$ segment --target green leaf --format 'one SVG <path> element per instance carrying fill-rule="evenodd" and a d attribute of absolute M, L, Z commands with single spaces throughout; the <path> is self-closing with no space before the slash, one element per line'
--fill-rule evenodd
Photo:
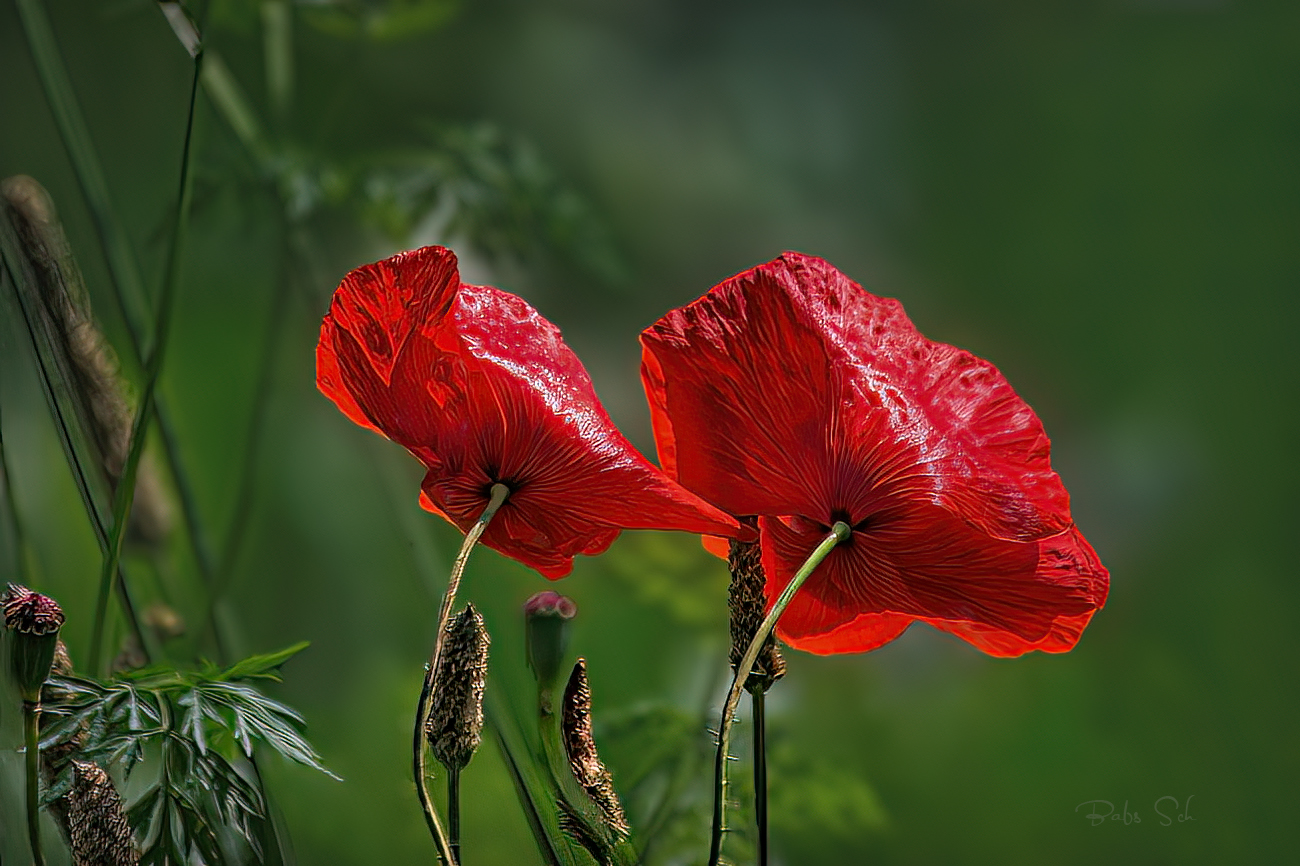
<path fill-rule="evenodd" d="M 555 806 L 558 794 L 551 784 L 549 774 L 543 770 L 542 759 L 529 748 L 515 716 L 498 689 L 489 685 L 485 693 L 485 718 L 495 738 L 536 842 L 539 852 L 547 866 L 581 866 L 590 862 L 588 854 L 573 845 L 560 827 L 558 811 Z"/>
<path fill-rule="evenodd" d="M 230 666 L 213 679 L 230 682 L 248 679 L 267 679 L 280 681 L 279 668 L 291 658 L 304 650 L 311 644 L 307 641 L 303 641 L 278 651 L 249 657 Z"/>

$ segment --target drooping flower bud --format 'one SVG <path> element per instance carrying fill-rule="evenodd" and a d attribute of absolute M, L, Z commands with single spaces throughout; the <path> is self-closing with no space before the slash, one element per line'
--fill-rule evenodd
<path fill-rule="evenodd" d="M 731 576 L 728 598 L 731 641 L 730 662 L 734 670 L 738 667 L 764 618 L 766 610 L 765 575 L 761 560 L 760 544 L 731 540 L 728 560 Z M 762 646 L 745 686 L 751 690 L 758 688 L 765 691 L 786 672 L 786 664 L 773 635 L 769 634 Z"/>
<path fill-rule="evenodd" d="M 431 712 L 425 728 L 425 733 L 435 757 L 450 770 L 460 770 L 466 766 L 479 746 L 484 719 L 482 707 L 490 639 L 482 617 L 471 603 L 454 618 L 447 628 L 446 641 L 434 682 Z"/>
<path fill-rule="evenodd" d="M 612 775 L 600 759 L 592 734 L 591 711 L 591 697 L 586 672 L 585 660 L 580 658 L 574 666 L 565 690 L 561 714 L 561 729 L 566 752 L 574 777 L 598 808 L 608 830 L 620 838 L 628 836 L 629 828 L 625 814 L 613 785 Z"/>
<path fill-rule="evenodd" d="M 572 600 L 553 591 L 544 591 L 534 595 L 524 604 L 527 659 L 543 693 L 549 693 L 555 686 L 568 649 L 570 622 L 577 613 L 577 606 Z"/>
<path fill-rule="evenodd" d="M 38 704 L 42 685 L 50 674 L 58 642 L 58 633 L 64 621 L 64 616 L 58 604 L 52 599 L 16 584 L 9 584 L 6 592 L 0 598 L 3 608 L 5 627 L 13 634 L 12 653 L 12 666 L 23 700 Z"/>

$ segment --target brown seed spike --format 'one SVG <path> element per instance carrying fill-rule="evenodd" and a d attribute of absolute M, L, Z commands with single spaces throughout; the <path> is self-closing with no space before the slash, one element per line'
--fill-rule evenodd
<path fill-rule="evenodd" d="M 108 775 L 97 763 L 73 760 L 74 785 L 64 799 L 70 845 L 76 866 L 135 866 L 139 860 L 122 800 Z"/>
<path fill-rule="evenodd" d="M 613 785 L 612 776 L 599 757 L 592 734 L 591 711 L 591 697 L 586 672 L 585 660 L 580 658 L 575 665 L 567 684 L 562 704 L 561 727 L 565 748 L 574 777 L 599 809 L 608 827 L 619 837 L 627 837 L 629 829 L 625 814 Z"/>
<path fill-rule="evenodd" d="M 424 729 L 434 755 L 448 769 L 461 770 L 467 765 L 480 744 L 484 719 L 482 706 L 490 640 L 482 617 L 471 603 L 448 624 L 445 645 L 434 682 L 431 713 Z"/>
<path fill-rule="evenodd" d="M 108 480 L 115 486 L 126 462 L 133 415 L 127 384 L 120 371 L 117 357 L 101 330 L 91 308 L 89 294 L 49 193 L 31 177 L 19 175 L 0 180 L 0 204 L 16 231 L 39 286 L 43 309 L 40 313 L 67 374 L 80 421 L 90 435 Z M 131 540 L 154 546 L 164 541 L 174 522 L 170 497 L 155 465 L 147 453 L 138 467 L 134 500 L 128 526 Z"/>
<path fill-rule="evenodd" d="M 733 669 L 738 666 L 764 618 L 766 609 L 765 574 L 761 560 L 761 548 L 758 542 L 740 542 L 731 540 L 728 561 L 732 576 L 728 595 L 731 641 L 730 661 Z M 765 691 L 786 672 L 786 664 L 772 634 L 765 641 L 745 686 L 750 689 L 758 688 Z"/>

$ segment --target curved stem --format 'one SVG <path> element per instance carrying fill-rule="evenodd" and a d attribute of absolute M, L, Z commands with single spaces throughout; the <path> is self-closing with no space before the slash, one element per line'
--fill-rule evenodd
<path fill-rule="evenodd" d="M 489 503 L 479 518 L 467 533 L 452 568 L 440 608 L 434 646 L 427 669 L 418 705 L 413 735 L 413 769 L 417 791 L 425 818 L 438 850 L 440 857 L 447 866 L 456 866 L 457 862 L 451 848 L 450 842 L 432 803 L 425 776 L 425 725 L 429 714 L 434 683 L 443 648 L 447 626 L 464 569 L 470 553 L 491 520 L 508 496 L 510 489 L 501 483 L 492 484 Z"/>
<path fill-rule="evenodd" d="M 33 857 L 34 866 L 44 866 L 45 862 L 41 849 L 40 839 L 39 786 L 39 756 L 38 725 L 40 710 L 40 703 L 23 700 L 24 720 L 26 780 L 26 801 L 28 834 Z"/>
<path fill-rule="evenodd" d="M 765 706 L 765 690 L 759 686 L 751 690 L 751 704 L 753 723 L 753 763 L 755 810 L 757 830 L 758 866 L 767 866 L 768 858 L 767 768 L 766 761 Z"/>
<path fill-rule="evenodd" d="M 729 759 L 730 734 L 741 693 L 764 642 L 798 590 L 835 546 L 850 537 L 851 529 L 845 522 L 837 521 L 832 527 L 830 532 L 813 551 L 784 589 L 758 628 L 737 668 L 724 706 L 720 723 L 715 769 L 714 804 L 709 866 L 718 866 L 720 856 L 725 814 L 726 781 L 726 764 Z"/>

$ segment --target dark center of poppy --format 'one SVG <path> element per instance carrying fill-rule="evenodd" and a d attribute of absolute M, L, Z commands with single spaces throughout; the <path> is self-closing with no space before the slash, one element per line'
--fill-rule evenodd
<path fill-rule="evenodd" d="M 842 522 L 851 527 L 853 533 L 868 531 L 874 523 L 873 518 L 869 515 L 859 520 L 855 521 L 852 514 L 846 509 L 832 509 L 830 523 L 832 525 L 837 522 Z M 853 537 L 851 536 L 842 543 L 851 543 Z M 826 526 L 825 531 L 830 532 L 830 526 Z"/>

